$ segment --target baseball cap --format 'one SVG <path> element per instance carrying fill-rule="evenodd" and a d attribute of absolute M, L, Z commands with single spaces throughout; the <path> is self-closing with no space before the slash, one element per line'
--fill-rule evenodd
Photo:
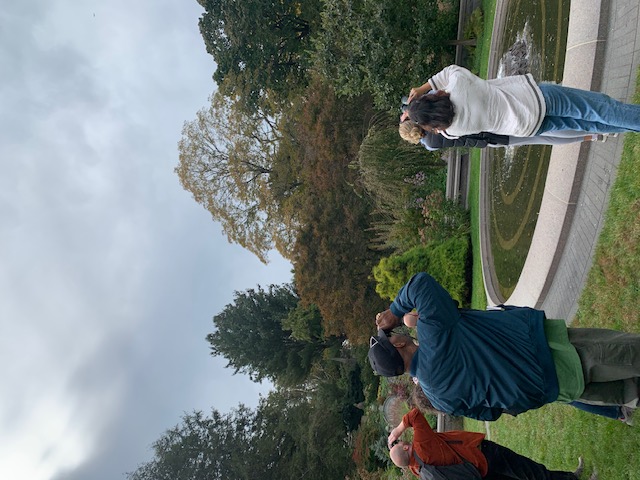
<path fill-rule="evenodd" d="M 370 348 L 368 353 L 368 357 L 372 368 L 375 372 L 382 376 L 389 377 L 403 375 L 405 372 L 404 362 L 399 352 L 390 342 L 385 331 L 379 328 L 377 336 L 372 336 L 370 340 Z"/>

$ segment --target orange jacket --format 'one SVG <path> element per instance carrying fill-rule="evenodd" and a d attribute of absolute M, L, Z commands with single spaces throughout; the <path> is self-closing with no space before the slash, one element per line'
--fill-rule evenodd
<path fill-rule="evenodd" d="M 444 433 L 434 432 L 419 409 L 415 408 L 403 417 L 403 424 L 407 427 L 413 427 L 414 431 L 413 449 L 425 464 L 429 464 L 437 466 L 442 466 L 463 463 L 463 458 L 477 467 L 483 477 L 487 475 L 488 467 L 486 458 L 482 453 L 479 447 L 485 436 L 480 433 L 461 431 L 452 431 Z M 412 454 L 409 467 L 415 475 L 419 476 L 420 466 Z"/>

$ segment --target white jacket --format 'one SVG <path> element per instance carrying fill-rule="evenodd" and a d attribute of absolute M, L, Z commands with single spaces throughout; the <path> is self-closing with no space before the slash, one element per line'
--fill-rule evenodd
<path fill-rule="evenodd" d="M 483 80 L 464 68 L 456 65 L 450 65 L 429 79 L 429 83 L 434 90 L 444 90 L 450 94 L 450 99 L 454 106 L 454 119 L 451 125 L 442 135 L 451 138 L 484 132 L 521 137 L 534 136 L 539 129 L 546 113 L 546 106 L 542 93 L 531 74 L 512 76 L 497 79 Z"/>

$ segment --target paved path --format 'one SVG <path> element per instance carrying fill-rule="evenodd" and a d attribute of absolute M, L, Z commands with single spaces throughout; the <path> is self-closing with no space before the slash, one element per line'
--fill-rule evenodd
<path fill-rule="evenodd" d="M 536 228 L 529 256 L 517 287 L 508 303 L 534 306 L 544 309 L 550 318 L 565 318 L 571 321 L 577 309 L 577 302 L 592 264 L 595 247 L 603 222 L 609 198 L 609 189 L 615 179 L 624 136 L 602 143 L 576 144 L 572 146 L 554 147 L 539 221 L 545 228 Z M 569 33 L 563 83 L 570 86 L 604 92 L 617 99 L 629 102 L 634 92 L 637 68 L 640 62 L 639 0 L 572 0 Z M 507 0 L 498 0 L 496 12 L 496 28 L 500 28 Z"/>
<path fill-rule="evenodd" d="M 577 301 L 593 262 L 595 246 L 602 227 L 609 197 L 609 188 L 614 182 L 621 155 L 624 135 L 615 139 L 609 139 L 605 144 L 590 144 L 581 155 L 580 160 L 584 162 L 583 175 L 579 184 L 579 193 L 573 219 L 564 241 L 564 248 L 542 305 L 550 317 L 572 319 L 577 309 Z M 635 89 L 636 74 L 640 60 L 640 8 L 638 0 L 617 0 L 594 2 L 582 0 L 571 4 L 572 14 L 577 7 L 583 12 L 601 11 L 598 38 L 599 45 L 595 51 L 592 89 L 601 91 L 619 100 L 630 102 Z M 577 67 L 574 72 L 568 72 L 570 77 L 585 74 Z M 592 2 L 600 4 L 598 8 L 591 7 Z M 568 45 L 568 51 L 580 45 Z"/>

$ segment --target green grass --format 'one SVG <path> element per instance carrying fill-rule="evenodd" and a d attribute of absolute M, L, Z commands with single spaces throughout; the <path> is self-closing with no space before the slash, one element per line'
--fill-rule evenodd
<path fill-rule="evenodd" d="M 572 471 L 576 466 L 576 460 L 579 455 L 584 455 L 587 472 L 595 466 L 599 473 L 600 480 L 640 480 L 640 428 L 626 426 L 620 422 L 599 417 L 578 410 L 566 405 L 552 404 L 537 410 L 528 412 L 517 417 L 506 417 L 490 424 L 491 440 L 501 444 L 546 465 L 551 469 L 567 470 Z M 465 419 L 465 429 L 484 432 L 484 423 Z"/>
<path fill-rule="evenodd" d="M 482 78 L 486 78 L 488 67 L 488 62 L 491 43 L 491 37 L 493 28 L 496 5 L 496 0 L 483 0 L 482 4 L 484 23 L 482 41 L 478 43 L 478 47 L 481 48 L 479 71 Z"/>
<path fill-rule="evenodd" d="M 471 149 L 470 156 L 470 174 L 469 201 L 471 220 L 471 233 L 473 257 L 471 299 L 471 308 L 486 309 L 486 297 L 482 272 L 480 242 L 479 207 L 480 149 Z M 496 0 L 483 0 L 482 4 L 484 23 L 482 39 L 479 39 L 477 48 L 480 48 L 479 65 L 480 76 L 486 79 L 487 69 L 496 4 Z"/>
<path fill-rule="evenodd" d="M 487 304 L 482 271 L 480 244 L 479 205 L 480 153 L 480 149 L 472 149 L 470 153 L 470 170 L 469 202 L 471 221 L 471 230 L 472 256 L 473 260 L 472 269 L 471 304 L 471 308 L 484 310 Z"/>
<path fill-rule="evenodd" d="M 615 183 L 611 190 L 610 200 L 602 232 L 599 238 L 593 265 L 589 273 L 585 288 L 579 302 L 579 308 L 574 325 L 607 327 L 627 331 L 640 331 L 640 316 L 637 303 L 640 298 L 640 174 L 640 134 L 625 134 L 624 147 Z M 640 75 L 636 82 L 635 103 L 640 103 Z"/>

